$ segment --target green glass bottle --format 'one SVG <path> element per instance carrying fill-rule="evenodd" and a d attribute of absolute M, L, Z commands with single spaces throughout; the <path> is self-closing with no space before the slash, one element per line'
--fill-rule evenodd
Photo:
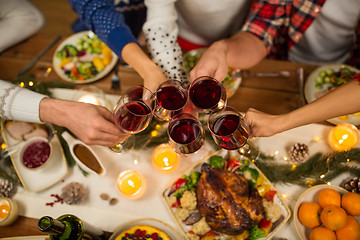
<path fill-rule="evenodd" d="M 66 240 L 64 239 L 73 240 L 79 240 L 84 236 L 84 231 L 83 222 L 77 217 L 73 215 L 69 214 L 65 214 L 55 219 L 51 217 L 47 216 L 41 217 L 38 222 L 38 227 L 40 231 L 48 233 L 51 240 Z"/>

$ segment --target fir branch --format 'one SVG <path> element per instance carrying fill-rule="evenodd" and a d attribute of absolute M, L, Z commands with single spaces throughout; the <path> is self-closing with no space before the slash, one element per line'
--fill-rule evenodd
<path fill-rule="evenodd" d="M 276 159 L 272 156 L 268 156 L 262 153 L 255 163 L 258 167 L 267 177 L 271 182 L 294 183 L 307 186 L 310 178 L 312 181 L 312 185 L 319 184 L 330 181 L 344 172 L 348 172 L 357 176 L 360 176 L 360 168 L 356 166 L 349 166 L 347 161 L 360 162 L 360 148 L 355 148 L 348 151 L 326 154 L 318 153 L 314 155 L 307 161 L 293 168 L 292 164 L 276 163 L 278 162 L 270 161 Z M 321 174 L 325 177 L 320 178 Z"/>

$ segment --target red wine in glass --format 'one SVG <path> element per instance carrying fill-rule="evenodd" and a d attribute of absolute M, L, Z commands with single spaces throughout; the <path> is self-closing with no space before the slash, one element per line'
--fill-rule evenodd
<path fill-rule="evenodd" d="M 249 137 L 249 132 L 245 127 L 241 117 L 238 115 L 229 113 L 231 114 L 220 115 L 209 127 L 213 134 L 213 138 L 216 143 L 221 147 L 225 149 L 232 150 L 238 149 L 244 145 L 247 141 Z"/>
<path fill-rule="evenodd" d="M 160 85 L 155 93 L 157 106 L 155 108 L 154 112 L 157 117 L 164 120 L 170 120 L 174 116 L 179 113 L 183 110 L 187 102 L 188 96 L 187 92 L 180 82 L 176 80 L 168 80 Z"/>
<path fill-rule="evenodd" d="M 168 133 L 170 138 L 170 142 L 174 148 L 178 153 L 188 154 L 193 153 L 200 149 L 204 142 L 204 135 L 201 123 L 193 116 L 187 113 L 180 113 L 173 118 L 169 123 L 168 129 Z"/>
<path fill-rule="evenodd" d="M 144 102 L 140 101 L 134 101 L 132 102 L 126 103 L 125 105 L 120 108 L 119 109 L 115 114 L 115 124 L 120 128 L 126 131 L 126 132 L 135 133 L 139 132 L 143 130 L 147 127 L 148 123 L 147 119 L 149 118 L 149 114 L 151 114 L 151 110 L 150 109 Z"/>
<path fill-rule="evenodd" d="M 224 107 L 226 103 L 226 91 L 222 84 L 215 79 L 207 76 L 203 76 L 196 79 L 192 84 L 189 89 L 189 95 L 192 102 L 195 106 L 201 109 L 210 109 L 208 110 L 220 109 Z"/>

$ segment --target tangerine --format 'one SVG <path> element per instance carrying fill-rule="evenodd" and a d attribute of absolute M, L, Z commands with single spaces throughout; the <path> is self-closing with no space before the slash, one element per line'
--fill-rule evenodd
<path fill-rule="evenodd" d="M 345 226 L 347 217 L 347 215 L 344 209 L 338 206 L 332 205 L 326 205 L 321 212 L 320 218 L 323 225 L 327 228 L 331 230 L 335 231 Z"/>
<path fill-rule="evenodd" d="M 307 227 L 312 228 L 314 228 L 320 225 L 321 223 L 320 218 L 321 208 L 319 204 L 312 202 L 306 202 L 302 203 L 298 211 L 298 216 L 301 223 Z"/>
<path fill-rule="evenodd" d="M 352 192 L 351 192 L 344 194 L 342 197 L 341 206 L 345 209 L 348 214 L 355 216 L 360 216 L 360 194 Z"/>
<path fill-rule="evenodd" d="M 328 205 L 335 205 L 340 207 L 341 200 L 341 196 L 340 193 L 335 190 L 328 188 L 320 191 L 318 197 L 318 201 L 319 205 L 323 208 Z"/>
<path fill-rule="evenodd" d="M 310 240 L 336 240 L 336 237 L 334 232 L 324 227 L 317 227 L 312 230 L 311 229 L 310 236 Z"/>
<path fill-rule="evenodd" d="M 356 218 L 350 215 L 347 215 L 346 225 L 342 228 L 336 231 L 335 232 L 336 236 L 338 240 L 359 240 L 360 238 L 360 225 Z"/>

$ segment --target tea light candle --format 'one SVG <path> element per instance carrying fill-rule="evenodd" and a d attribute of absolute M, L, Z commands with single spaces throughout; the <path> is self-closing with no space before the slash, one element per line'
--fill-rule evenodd
<path fill-rule="evenodd" d="M 120 193 L 126 198 L 131 200 L 135 200 L 141 198 L 143 195 L 146 189 L 147 184 L 145 179 L 141 174 L 134 170 L 125 170 L 119 174 L 117 181 L 117 188 Z"/>
<path fill-rule="evenodd" d="M 18 215 L 18 208 L 17 203 L 13 200 L 9 198 L 4 197 L 0 197 L 0 226 L 7 226 L 12 224 L 17 219 Z"/>
<path fill-rule="evenodd" d="M 101 105 L 101 104 L 98 98 L 94 95 L 87 94 L 82 96 L 78 99 L 78 102 L 90 103 L 91 104 L 97 105 Z"/>
<path fill-rule="evenodd" d="M 162 144 L 155 148 L 152 155 L 152 163 L 155 170 L 161 173 L 166 174 L 170 174 L 174 172 L 178 169 L 180 163 L 179 158 L 177 154 L 174 150 L 171 145 L 167 144 Z"/>
<path fill-rule="evenodd" d="M 342 124 L 339 124 L 333 128 L 330 132 L 328 136 L 328 142 L 332 149 L 336 150 L 337 151 L 345 151 L 355 147 L 358 143 L 359 139 L 359 134 L 358 129 L 354 125 L 346 123 Z"/>

